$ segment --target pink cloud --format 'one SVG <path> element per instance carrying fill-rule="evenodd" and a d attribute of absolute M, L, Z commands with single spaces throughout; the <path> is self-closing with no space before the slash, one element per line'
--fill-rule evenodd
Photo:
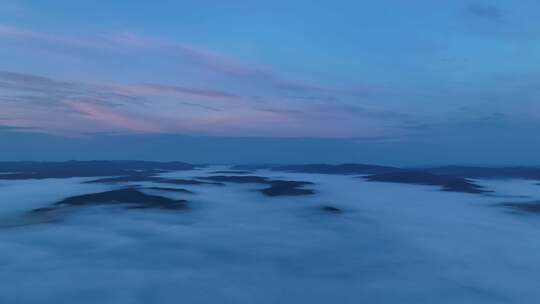
<path fill-rule="evenodd" d="M 254 98 L 247 96 L 233 96 L 220 91 L 157 84 L 145 85 L 128 85 L 115 83 L 97 84 L 78 82 L 64 82 L 45 77 L 18 73 L 0 72 L 0 108 L 0 112 L 14 120 L 1 124 L 22 127 L 38 128 L 41 130 L 71 134 L 82 134 L 90 132 L 130 132 L 233 136 L 294 137 L 355 137 L 369 138 L 395 134 L 394 130 L 411 118 L 398 113 L 335 103 L 314 99 L 307 102 L 284 97 L 277 100 L 270 98 Z M 332 121 L 332 127 L 323 122 Z"/>
<path fill-rule="evenodd" d="M 237 98 L 239 97 L 235 95 L 227 92 L 217 90 L 203 89 L 197 89 L 178 86 L 155 84 L 144 84 L 136 86 L 132 86 L 131 89 L 142 93 L 175 96 L 193 96 L 213 98 L 223 98 L 228 99 Z"/>
<path fill-rule="evenodd" d="M 68 37 L 30 30 L 12 26 L 0 24 L 0 37 L 3 37 L 43 43 L 55 46 L 76 48 L 93 49 L 111 49 L 109 45 L 100 42 L 95 40 Z M 45 48 L 45 45 L 41 46 Z"/>
<path fill-rule="evenodd" d="M 137 50 L 144 49 L 165 52 L 171 52 L 199 67 L 209 72 L 216 73 L 239 80 L 251 85 L 264 86 L 279 90 L 298 92 L 302 91 L 316 93 L 324 92 L 331 93 L 335 90 L 321 86 L 311 84 L 296 80 L 292 80 L 281 77 L 270 68 L 265 66 L 245 63 L 211 49 L 187 43 L 181 43 L 168 41 L 154 37 L 150 37 L 131 32 L 112 32 L 85 38 L 76 38 L 51 34 L 0 24 L 0 36 L 26 40 L 35 41 L 57 47 L 62 47 L 62 51 L 71 48 L 76 52 L 80 48 L 121 53 L 127 50 Z"/>
<path fill-rule="evenodd" d="M 72 100 L 65 102 L 68 106 L 76 112 L 91 120 L 118 128 L 131 131 L 149 133 L 157 133 L 161 131 L 160 125 L 132 117 L 126 114 L 117 113 L 94 104 Z"/>
<path fill-rule="evenodd" d="M 6 80 L 2 88 L 12 94 L 9 98 L 18 102 L 17 111 L 26 118 L 27 125 L 69 132 L 84 132 L 92 129 L 149 133 L 164 132 L 216 135 L 300 137 L 354 137 L 375 134 L 379 136 L 382 131 L 375 127 L 373 121 L 387 120 L 387 116 L 368 111 L 355 111 L 341 107 L 339 97 L 346 95 L 368 95 L 372 93 L 371 87 L 360 86 L 350 91 L 337 89 L 284 78 L 268 67 L 242 62 L 218 52 L 194 45 L 161 40 L 128 32 L 106 34 L 83 38 L 62 36 L 0 25 L 0 36 L 34 42 L 35 45 L 56 51 L 58 45 L 62 52 L 69 51 L 76 55 L 84 48 L 103 51 L 115 55 L 148 55 L 145 60 L 171 54 L 196 65 L 195 72 L 203 71 L 202 78 L 214 81 L 223 79 L 237 89 L 232 93 L 218 89 L 151 83 L 136 84 L 63 82 L 43 77 L 11 73 L 0 73 Z M 62 110 L 62 114 L 46 109 L 52 106 Z M 323 121 L 332 121 L 336 125 L 329 127 Z M 239 88 L 251 93 L 236 93 Z M 23 108 L 22 104 L 28 104 L 31 110 Z M 0 106 L 8 100 L 0 98 Z M 189 71 L 174 71 L 188 75 Z"/>

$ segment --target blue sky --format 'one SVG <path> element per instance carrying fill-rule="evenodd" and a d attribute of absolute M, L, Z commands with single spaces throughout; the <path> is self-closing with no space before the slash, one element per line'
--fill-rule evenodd
<path fill-rule="evenodd" d="M 276 161 L 251 142 L 246 146 L 245 138 L 289 144 L 298 139 L 288 153 L 280 157 L 281 162 L 301 162 L 305 150 L 326 151 L 312 154 L 309 161 L 362 161 L 400 163 L 487 163 L 538 164 L 540 111 L 540 3 L 531 0 L 515 1 L 418 1 L 152 1 L 0 1 L 0 137 L 9 138 L 9 148 L 0 153 L 1 159 L 17 159 L 28 142 L 37 144 L 52 139 L 63 142 L 64 148 L 24 157 L 33 159 L 104 158 L 108 156 L 69 148 L 85 142 L 108 142 L 129 157 L 132 149 L 118 143 L 118 138 L 145 138 L 140 144 L 150 146 L 151 139 L 164 140 L 182 158 L 195 158 L 204 145 L 186 138 L 202 138 L 207 142 L 226 140 L 233 146 L 220 161 Z M 181 154 L 188 142 L 196 146 L 193 154 Z M 235 156 L 235 149 L 253 151 L 241 159 Z M 308 144 L 298 147 L 308 139 L 317 142 L 317 148 Z M 328 151 L 341 151 L 328 157 Z M 148 155 L 132 157 L 153 158 Z"/>

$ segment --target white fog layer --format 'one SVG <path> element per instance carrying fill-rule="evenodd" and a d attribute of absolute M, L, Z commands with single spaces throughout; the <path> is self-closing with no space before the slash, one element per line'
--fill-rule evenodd
<path fill-rule="evenodd" d="M 494 193 L 470 194 L 440 191 L 439 187 L 365 181 L 357 176 L 289 173 L 260 170 L 249 174 L 283 180 L 314 182 L 303 188 L 316 190 L 314 195 L 269 197 L 255 190 L 267 187 L 261 184 L 191 185 L 167 185 L 150 182 L 133 182 L 111 185 L 85 182 L 88 178 L 0 181 L 0 303 L 110 304 L 171 303 L 489 303 L 535 303 L 540 301 L 540 214 L 522 212 L 497 205 L 508 202 L 528 202 L 540 200 L 540 186 L 528 180 L 475 180 Z M 72 206 L 50 214 L 32 214 L 34 208 L 47 208 L 66 197 L 123 188 L 127 185 L 181 188 L 191 190 L 193 194 L 158 190 L 142 190 L 148 194 L 187 200 L 189 208 L 182 210 L 150 209 L 129 209 L 119 205 Z M 211 167 L 206 169 L 163 173 L 162 177 L 190 179 L 207 176 L 226 167 Z"/>

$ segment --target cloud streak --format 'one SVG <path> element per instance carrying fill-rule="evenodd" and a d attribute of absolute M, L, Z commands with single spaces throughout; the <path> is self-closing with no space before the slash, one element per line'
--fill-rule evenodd
<path fill-rule="evenodd" d="M 122 53 L 128 50 L 150 50 L 160 52 L 164 52 L 175 55 L 179 58 L 209 72 L 214 73 L 253 85 L 271 88 L 279 91 L 312 94 L 324 94 L 328 95 L 334 93 L 335 89 L 284 78 L 280 76 L 267 67 L 244 63 L 212 50 L 191 44 L 172 42 L 152 37 L 145 36 L 130 32 L 119 32 L 105 33 L 92 37 L 78 38 L 56 35 L 0 24 L 0 37 L 9 38 L 19 41 L 35 43 L 42 48 L 46 48 L 63 53 L 69 53 L 73 55 L 82 55 L 89 51 L 99 52 Z"/>
<path fill-rule="evenodd" d="M 108 109 L 104 108 L 99 105 L 93 104 L 86 102 L 73 100 L 75 101 L 66 101 L 65 104 L 72 108 L 76 112 L 81 114 L 91 120 L 118 128 L 124 130 L 147 133 L 159 133 L 161 130 L 158 124 L 147 122 L 141 119 L 136 119 L 127 115 L 113 112 Z"/>
<path fill-rule="evenodd" d="M 311 100 L 299 103 L 295 98 L 275 102 L 212 89 L 204 89 L 158 84 L 125 84 L 113 83 L 103 84 L 63 81 L 37 75 L 7 72 L 0 72 L 0 104 L 3 116 L 11 117 L 11 120 L 3 120 L 2 125 L 20 128 L 34 128 L 45 132 L 70 134 L 74 135 L 99 132 L 150 133 L 162 133 L 229 136 L 294 137 L 349 137 L 360 138 L 381 137 L 391 132 L 393 137 L 395 132 L 405 120 L 406 116 L 386 111 L 347 106 L 340 104 L 329 104 L 325 101 Z M 336 121 L 332 127 L 320 123 L 324 121 Z"/>
<path fill-rule="evenodd" d="M 467 11 L 472 15 L 479 18 L 496 22 L 502 22 L 504 19 L 504 15 L 502 10 L 498 7 L 494 5 L 486 3 L 472 3 L 467 6 Z"/>

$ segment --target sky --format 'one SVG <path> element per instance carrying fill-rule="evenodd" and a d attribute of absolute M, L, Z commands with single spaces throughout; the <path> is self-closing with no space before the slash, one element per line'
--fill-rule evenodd
<path fill-rule="evenodd" d="M 429 164 L 540 164 L 540 99 L 540 2 L 534 0 L 374 1 L 126 1 L 28 1 L 0 0 L 0 160 L 139 159 L 248 163 L 363 162 L 416 165 Z"/>

